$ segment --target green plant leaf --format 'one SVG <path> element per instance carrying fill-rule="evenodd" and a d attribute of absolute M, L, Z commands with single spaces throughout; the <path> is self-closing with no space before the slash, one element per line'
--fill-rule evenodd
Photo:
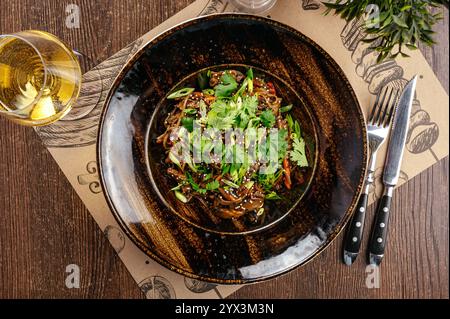
<path fill-rule="evenodd" d="M 397 1 L 387 0 L 366 0 L 350 1 L 336 0 L 330 3 L 323 3 L 326 6 L 325 15 L 332 11 L 347 21 L 355 19 L 362 19 L 366 13 L 366 9 L 369 4 L 375 4 L 379 6 L 378 26 L 368 23 L 361 27 L 373 37 L 361 40 L 368 43 L 376 43 L 373 49 L 380 53 L 377 58 L 377 62 L 381 62 L 388 58 L 394 58 L 399 55 L 406 57 L 408 55 L 401 51 L 404 44 L 409 48 L 418 47 L 419 42 L 429 46 L 436 44 L 432 37 L 433 33 L 433 27 L 442 17 L 441 12 L 432 12 L 429 7 L 436 7 L 439 5 L 449 5 L 449 0 L 401 0 Z"/>

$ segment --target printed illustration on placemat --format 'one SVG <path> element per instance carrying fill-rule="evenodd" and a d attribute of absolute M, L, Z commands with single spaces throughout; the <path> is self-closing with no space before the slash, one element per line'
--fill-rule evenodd
<path fill-rule="evenodd" d="M 185 276 L 184 281 L 185 285 L 187 289 L 195 293 L 203 293 L 207 292 L 211 290 L 214 290 L 221 299 L 223 298 L 217 288 L 218 284 L 209 283 L 190 278 L 186 277 Z"/>
<path fill-rule="evenodd" d="M 175 291 L 172 285 L 166 278 L 159 276 L 150 276 L 139 283 L 139 286 L 146 296 L 147 299 L 176 299 Z"/>
<path fill-rule="evenodd" d="M 126 241 L 125 240 L 125 236 L 121 230 L 117 227 L 112 225 L 108 225 L 104 230 L 104 233 L 109 241 L 116 252 L 118 254 L 124 249 Z"/>
<path fill-rule="evenodd" d="M 42 126 L 34 128 L 46 146 L 54 148 L 68 148 L 88 146 L 96 143 L 97 138 L 99 118 L 103 107 L 103 103 L 115 77 L 124 64 L 137 50 L 142 45 L 143 39 L 138 39 L 101 64 L 101 68 L 97 67 L 83 75 L 83 84 L 80 95 L 76 105 L 68 115 L 59 121 L 47 126 Z"/>
<path fill-rule="evenodd" d="M 102 192 L 102 189 L 100 184 L 98 175 L 97 170 L 97 165 L 96 161 L 89 161 L 86 166 L 86 172 L 81 174 L 77 176 L 77 180 L 80 185 L 85 186 L 83 185 L 88 185 L 90 191 L 94 194 L 98 194 Z"/>

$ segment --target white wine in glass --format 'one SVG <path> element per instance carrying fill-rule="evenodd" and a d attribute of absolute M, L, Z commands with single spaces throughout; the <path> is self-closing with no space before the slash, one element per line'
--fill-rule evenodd
<path fill-rule="evenodd" d="M 81 69 L 77 58 L 69 48 L 56 37 L 46 32 L 40 31 L 25 31 L 7 35 L 0 35 L 0 114 L 17 123 L 32 126 L 46 125 L 57 121 L 69 112 L 79 94 L 81 86 Z"/>

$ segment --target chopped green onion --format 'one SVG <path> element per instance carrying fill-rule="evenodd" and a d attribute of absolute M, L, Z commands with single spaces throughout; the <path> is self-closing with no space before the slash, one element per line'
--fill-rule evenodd
<path fill-rule="evenodd" d="M 195 109 L 186 109 L 185 108 L 184 113 L 189 115 L 193 115 L 197 114 L 197 110 Z"/>
<path fill-rule="evenodd" d="M 294 105 L 290 104 L 286 106 L 280 108 L 279 111 L 282 113 L 287 112 L 291 110 L 293 106 Z"/>
<path fill-rule="evenodd" d="M 251 189 L 254 184 L 254 181 L 250 181 L 244 184 L 244 185 L 247 189 Z"/>
<path fill-rule="evenodd" d="M 246 74 L 249 79 L 252 80 L 253 80 L 254 77 L 252 68 L 250 68 L 247 70 L 247 74 Z"/>
<path fill-rule="evenodd" d="M 224 164 L 226 165 L 222 165 L 222 175 L 223 175 L 227 174 L 230 170 L 231 165 L 229 164 Z"/>
<path fill-rule="evenodd" d="M 297 134 L 300 139 L 301 136 L 301 131 L 300 126 L 298 122 L 299 121 L 295 121 L 294 126 L 294 130 L 296 134 Z"/>
<path fill-rule="evenodd" d="M 248 82 L 249 82 L 248 78 L 245 78 L 244 81 L 243 81 L 241 86 L 238 90 L 234 95 L 233 98 L 236 99 L 240 97 L 247 87 L 248 86 Z"/>
<path fill-rule="evenodd" d="M 193 172 L 197 172 L 197 167 L 193 162 L 191 157 L 190 156 L 186 156 L 188 157 L 184 159 L 184 160 L 189 167 Z"/>
<path fill-rule="evenodd" d="M 238 174 L 238 164 L 231 164 L 230 171 L 229 173 L 231 177 L 234 180 L 232 181 L 237 181 L 239 177 Z"/>
<path fill-rule="evenodd" d="M 293 132 L 294 128 L 294 122 L 290 114 L 288 114 L 287 113 L 286 118 L 290 131 Z"/>
<path fill-rule="evenodd" d="M 175 191 L 180 189 L 183 184 L 178 184 L 178 185 L 170 189 L 171 191 Z"/>
<path fill-rule="evenodd" d="M 171 161 L 176 165 L 181 168 L 181 166 L 180 162 L 176 156 L 172 151 L 169 151 L 169 155 L 168 156 Z"/>
<path fill-rule="evenodd" d="M 265 196 L 265 199 L 272 200 L 278 200 L 282 198 L 275 192 L 273 191 L 269 193 Z"/>
<path fill-rule="evenodd" d="M 188 201 L 188 199 L 180 192 L 176 190 L 175 192 L 174 190 L 175 195 L 177 199 L 184 203 L 187 203 Z"/>
<path fill-rule="evenodd" d="M 222 182 L 227 185 L 233 188 L 239 188 L 239 185 L 236 184 L 226 179 L 222 179 Z"/>
<path fill-rule="evenodd" d="M 181 89 L 176 91 L 170 94 L 167 98 L 168 99 L 175 99 L 187 96 L 191 94 L 194 90 L 194 88 L 183 88 Z"/>
<path fill-rule="evenodd" d="M 214 96 L 215 92 L 214 90 L 209 88 L 210 89 L 206 89 L 202 90 L 202 93 L 206 95 L 213 96 Z"/>
<path fill-rule="evenodd" d="M 258 216 L 260 216 L 264 214 L 264 208 L 262 207 L 258 210 L 257 215 Z"/>
<path fill-rule="evenodd" d="M 251 94 L 253 91 L 253 80 L 248 80 L 248 90 Z"/>

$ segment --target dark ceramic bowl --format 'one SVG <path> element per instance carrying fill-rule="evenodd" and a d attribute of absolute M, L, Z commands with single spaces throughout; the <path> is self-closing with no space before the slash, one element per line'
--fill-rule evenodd
<path fill-rule="evenodd" d="M 326 52 L 311 40 L 288 26 L 265 18 L 238 14 L 223 14 L 203 17 L 188 21 L 165 32 L 147 43 L 127 64 L 117 77 L 108 96 L 99 127 L 98 160 L 100 178 L 108 204 L 122 228 L 135 244 L 156 261 L 172 270 L 192 278 L 226 284 L 240 284 L 263 280 L 286 272 L 312 259 L 334 239 L 350 217 L 361 190 L 366 168 L 367 146 L 364 118 L 354 93 L 342 71 Z M 187 217 L 186 210 L 195 211 L 172 201 L 167 191 L 167 179 L 157 164 L 162 152 L 151 143 L 161 126 L 161 120 L 168 108 L 165 98 L 172 88 L 202 69 L 223 67 L 229 65 L 251 66 L 273 78 L 284 98 L 297 106 L 294 112 L 315 146 L 309 183 L 295 198 L 273 215 L 266 224 L 239 232 L 229 224 L 213 225 L 198 212 L 194 218 Z"/>
<path fill-rule="evenodd" d="M 252 67 L 255 75 L 273 83 L 278 96 L 282 98 L 284 105 L 292 104 L 294 106 L 289 114 L 301 124 L 302 134 L 308 147 L 308 162 L 312 165 L 304 171 L 305 183 L 296 185 L 289 193 L 284 195 L 282 200 L 273 200 L 265 202 L 267 214 L 256 223 L 246 218 L 240 218 L 238 223 L 230 219 L 223 219 L 215 217 L 211 207 L 204 206 L 201 202 L 194 200 L 186 204 L 179 201 L 171 190 L 177 183 L 166 174 L 167 166 L 164 162 L 167 156 L 161 145 L 156 142 L 157 137 L 164 133 L 166 128 L 163 124 L 168 115 L 174 108 L 172 100 L 163 99 L 156 107 L 149 123 L 146 137 L 148 173 L 154 190 L 164 204 L 175 214 L 187 222 L 206 231 L 220 234 L 235 235 L 251 234 L 271 227 L 288 215 L 297 205 L 308 191 L 315 171 L 318 155 L 318 149 L 314 146 L 318 145 L 318 135 L 316 129 L 317 124 L 311 112 L 293 88 L 280 78 L 256 67 Z M 195 87 L 198 72 L 190 75 L 175 86 L 174 90 L 183 87 Z M 228 64 L 207 69 L 215 71 L 230 69 L 238 70 L 244 73 L 249 66 L 233 64 Z"/>

